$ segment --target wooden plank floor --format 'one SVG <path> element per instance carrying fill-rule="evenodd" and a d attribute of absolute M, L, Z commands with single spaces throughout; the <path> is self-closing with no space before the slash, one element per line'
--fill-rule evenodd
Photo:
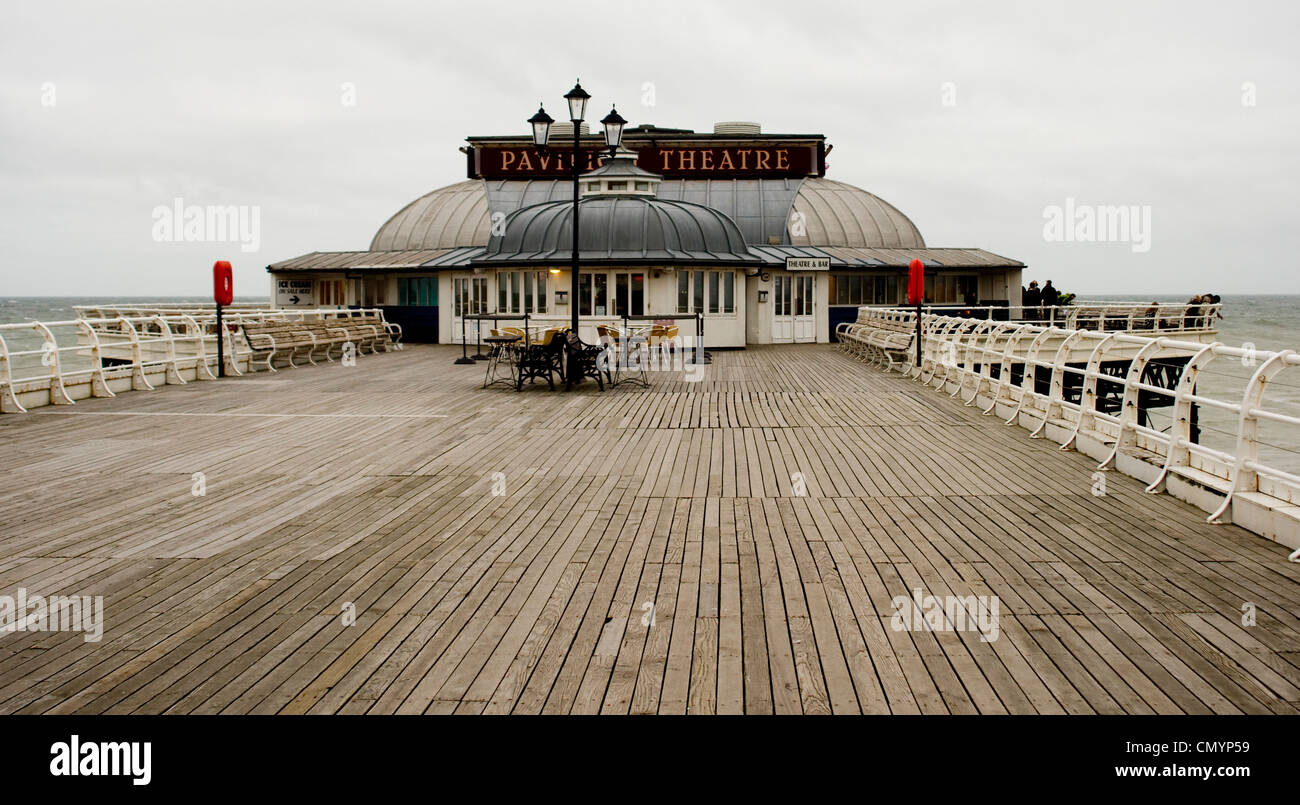
<path fill-rule="evenodd" d="M 1300 702 L 1300 570 L 1279 546 L 1232 526 L 1211 526 L 1192 508 L 1109 472 L 1105 497 L 1092 495 L 1094 463 L 899 377 L 857 364 L 829 346 L 722 351 L 699 383 L 662 376 L 653 388 L 573 392 L 480 390 L 483 366 L 453 366 L 454 349 L 428 346 L 326 366 L 135 393 L 0 418 L 0 593 L 103 595 L 106 628 L 99 644 L 67 632 L 0 633 L 0 713 L 1292 713 Z M 998 596 L 1001 617 L 996 641 L 969 631 L 894 631 L 892 600 L 918 588 L 928 595 Z M 204 473 L 206 495 L 193 495 L 194 473 Z M 1242 626 L 1243 605 L 1257 620 Z"/>

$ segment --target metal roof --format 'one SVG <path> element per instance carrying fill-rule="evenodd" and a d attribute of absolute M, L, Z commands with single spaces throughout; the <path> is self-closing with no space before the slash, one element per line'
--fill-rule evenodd
<path fill-rule="evenodd" d="M 786 231 L 792 204 L 803 180 L 797 179 L 679 179 L 662 181 L 657 190 L 657 198 L 690 202 L 707 206 L 725 214 L 738 225 L 747 243 L 769 245 L 774 238 L 777 244 L 792 243 Z"/>
<path fill-rule="evenodd" d="M 385 251 L 415 249 L 440 249 L 486 245 L 490 226 L 490 218 L 481 180 L 468 180 L 432 191 L 406 205 L 381 226 L 370 244 L 371 251 Z"/>
<path fill-rule="evenodd" d="M 710 206 L 640 196 L 592 196 L 580 201 L 579 256 L 583 262 L 647 263 L 718 263 L 757 265 L 761 260 L 748 250 L 743 236 L 733 220 Z M 555 201 L 524 207 L 505 218 L 502 236 L 493 235 L 484 255 L 474 263 L 505 264 L 565 263 L 571 259 L 573 205 L 567 201 Z"/>
<path fill-rule="evenodd" d="M 836 265 L 836 259 L 826 252 L 815 247 L 804 247 L 788 245 L 780 246 L 764 246 L 750 245 L 750 251 L 758 256 L 767 265 L 784 265 L 787 258 L 831 258 L 831 266 Z"/>
<path fill-rule="evenodd" d="M 387 269 L 416 268 L 456 250 L 435 249 L 428 250 L 315 252 L 267 265 L 268 271 L 332 271 L 356 269 Z"/>
<path fill-rule="evenodd" d="M 924 241 L 915 225 L 896 208 L 871 193 L 851 185 L 822 178 L 799 179 L 664 179 L 657 188 L 657 198 L 706 205 L 733 219 L 750 245 L 779 245 L 924 248 Z M 487 246 L 493 214 L 500 212 L 507 215 L 527 206 L 572 198 L 572 181 L 561 179 L 536 180 L 471 180 L 433 191 L 408 204 L 381 227 L 371 244 L 371 250 Z M 791 233 L 792 212 L 801 213 L 802 234 Z"/>
<path fill-rule="evenodd" d="M 803 234 L 792 233 L 789 242 L 798 245 L 897 248 L 925 248 L 925 243 L 918 229 L 907 216 L 881 198 L 854 186 L 823 178 L 810 178 L 803 181 L 793 205 L 793 212 L 802 216 Z"/>
<path fill-rule="evenodd" d="M 947 268 L 1024 268 L 1024 263 L 977 248 L 875 248 L 825 247 L 821 250 L 831 256 L 833 266 L 888 267 L 906 267 L 912 259 L 920 259 L 928 266 Z"/>

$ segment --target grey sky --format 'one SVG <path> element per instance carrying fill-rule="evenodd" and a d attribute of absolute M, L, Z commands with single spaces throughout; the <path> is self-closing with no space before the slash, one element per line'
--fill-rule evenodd
<path fill-rule="evenodd" d="M 266 295 L 265 264 L 315 250 L 363 249 L 390 214 L 427 190 L 464 179 L 463 138 L 469 134 L 523 133 L 539 99 L 558 118 L 564 93 L 580 75 L 598 119 L 613 101 L 629 121 L 708 131 L 719 120 L 755 120 L 768 132 L 824 133 L 834 147 L 827 176 L 875 191 L 912 218 L 930 246 L 975 246 L 1025 261 L 1032 276 L 1081 293 L 1300 293 L 1294 253 L 1300 112 L 1295 3 L 1082 3 L 670 2 L 635 6 L 613 3 L 34 3 L 6 6 L 0 42 L 0 296 L 207 294 L 213 259 L 232 260 L 238 295 Z M 151 211 L 180 197 L 187 203 L 260 206 L 260 251 L 244 254 L 237 244 L 155 243 Z M 1048 243 L 1043 238 L 1045 206 L 1078 204 L 1151 206 L 1151 250 L 1136 253 L 1128 243 Z M 342 103 L 344 83 L 355 85 L 355 107 Z M 1255 106 L 1242 104 L 1245 83 L 1254 84 Z M 653 84 L 654 106 L 641 103 L 646 83 Z"/>

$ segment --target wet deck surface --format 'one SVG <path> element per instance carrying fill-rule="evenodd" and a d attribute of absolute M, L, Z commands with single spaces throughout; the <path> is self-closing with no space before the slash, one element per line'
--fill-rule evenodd
<path fill-rule="evenodd" d="M 104 635 L 97 644 L 69 632 L 0 632 L 0 713 L 417 713 L 1296 712 L 1300 699 L 1300 571 L 1282 547 L 1233 526 L 1207 526 L 1200 511 L 1110 472 L 1104 497 L 1093 495 L 1095 464 L 894 375 L 860 365 L 827 345 L 720 351 L 700 383 L 661 376 L 653 388 L 573 392 L 480 390 L 483 366 L 453 367 L 451 347 L 419 347 L 334 365 L 135 393 L 0 418 L 0 593 L 103 595 Z M 997 640 L 969 631 L 894 630 L 894 601 L 921 595 L 998 596 Z"/>

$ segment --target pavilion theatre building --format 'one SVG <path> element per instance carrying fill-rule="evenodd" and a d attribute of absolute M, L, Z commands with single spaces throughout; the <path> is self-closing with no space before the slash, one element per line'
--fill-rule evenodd
<path fill-rule="evenodd" d="M 757 123 L 719 123 L 712 134 L 644 125 L 624 131 L 624 150 L 610 158 L 601 136 L 582 135 L 586 169 L 580 178 L 579 227 L 580 291 L 571 300 L 572 215 L 571 144 L 538 151 L 528 137 L 468 137 L 466 181 L 431 191 L 405 206 L 380 227 L 366 252 L 316 252 L 269 265 L 274 304 L 281 307 L 382 306 L 388 319 L 402 325 L 408 342 L 460 343 L 462 330 L 474 341 L 473 313 L 516 317 L 529 313 L 531 323 L 566 323 L 577 304 L 584 339 L 595 341 L 595 326 L 631 315 L 702 314 L 707 348 L 831 340 L 837 323 L 855 318 L 858 305 L 905 303 L 907 263 L 917 257 L 927 265 L 926 302 L 953 306 L 1018 304 L 1023 264 L 977 248 L 929 248 L 911 219 L 882 199 L 857 187 L 827 178 L 824 136 L 762 134 Z M 572 143 L 571 123 L 553 125 L 551 143 Z"/>

